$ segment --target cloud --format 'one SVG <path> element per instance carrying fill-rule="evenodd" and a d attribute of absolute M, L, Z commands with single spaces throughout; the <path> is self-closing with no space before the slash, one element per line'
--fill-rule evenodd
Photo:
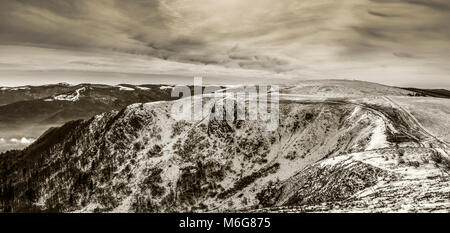
<path fill-rule="evenodd" d="M 328 64 L 338 72 L 350 62 L 366 62 L 365 67 L 390 65 L 393 69 L 404 64 L 397 59 L 413 56 L 419 64 L 434 68 L 435 76 L 446 75 L 442 72 L 450 59 L 450 2 L 446 0 L 372 0 L 368 1 L 350 0 L 311 0 L 307 1 L 289 0 L 278 1 L 268 0 L 230 0 L 224 1 L 202 0 L 191 1 L 181 0 L 137 0 L 133 1 L 113 0 L 9 0 L 0 2 L 0 45 L 27 45 L 54 48 L 71 51 L 105 51 L 125 54 L 147 59 L 158 59 L 178 64 L 183 68 L 187 64 L 235 69 L 258 70 L 279 73 L 311 74 Z M 76 63 L 98 65 L 94 58 L 73 61 Z M 111 67 L 100 62 L 107 70 Z M 15 64 L 18 70 L 20 65 Z"/>
<path fill-rule="evenodd" d="M 8 139 L 10 140 L 8 141 L 14 144 L 23 144 L 27 145 L 32 143 L 36 140 L 32 138 L 27 138 L 23 137 L 19 139 L 15 138 Z"/>
<path fill-rule="evenodd" d="M 328 0 L 306 1 L 300 2 L 293 0 L 280 1 L 258 0 L 236 1 L 238 0 L 221 1 L 199 0 L 188 3 L 182 0 L 140 0 L 136 1 L 102 0 L 95 1 L 85 0 L 11 0 L 1 2 L 0 15 L 0 43 L 17 43 L 17 42 L 78 48 L 97 48 L 114 50 L 135 54 L 143 54 L 171 60 L 201 62 L 208 64 L 212 62 L 228 62 L 222 58 L 208 58 L 203 61 L 199 57 L 210 54 L 224 55 L 236 42 L 266 57 L 274 55 L 264 53 L 263 49 L 270 46 L 288 47 L 293 43 L 318 43 L 352 49 L 352 43 L 366 41 L 372 44 L 379 44 L 386 40 L 395 44 L 382 44 L 388 49 L 403 44 L 416 46 L 431 38 L 450 39 L 450 31 L 448 23 L 450 3 L 444 0 L 375 0 L 363 4 L 353 0 L 338 2 Z M 268 67 L 262 63 L 261 67 Z"/>
<path fill-rule="evenodd" d="M 384 17 L 396 17 L 396 15 L 394 14 L 387 14 L 379 12 L 374 11 L 372 10 L 368 10 L 368 13 L 375 16 Z"/>
<path fill-rule="evenodd" d="M 34 142 L 36 140 L 32 138 L 21 137 L 23 138 L 10 138 L 8 139 L 4 138 L 0 138 L 0 153 L 10 150 L 18 149 L 22 149 L 28 146 Z"/>
<path fill-rule="evenodd" d="M 12 145 L 16 144 L 17 145 L 19 144 L 28 145 L 34 142 L 36 140 L 33 138 L 29 138 L 23 137 L 21 138 L 11 138 L 7 139 L 3 138 L 0 138 L 0 145 L 4 146 L 5 145 Z"/>
<path fill-rule="evenodd" d="M 2 32 L 0 39 L 3 43 L 12 42 L 17 42 L 76 48 L 98 48 L 122 50 L 131 52 L 140 50 L 144 48 L 141 44 L 131 38 L 134 34 L 143 33 L 152 34 L 155 40 L 161 40 L 165 37 L 164 28 L 164 17 L 160 15 L 157 6 L 158 1 L 136 1 L 132 1 L 104 0 L 94 1 L 80 0 L 76 1 L 62 0 L 19 0 L 12 0 L 1 4 L 0 19 L 0 28 Z"/>
<path fill-rule="evenodd" d="M 403 3 L 417 5 L 426 7 L 439 11 L 448 11 L 450 10 L 450 6 L 447 0 L 370 0 L 377 3 Z"/>

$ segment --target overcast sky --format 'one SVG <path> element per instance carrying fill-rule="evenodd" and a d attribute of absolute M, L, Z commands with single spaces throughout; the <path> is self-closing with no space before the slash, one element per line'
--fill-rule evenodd
<path fill-rule="evenodd" d="M 47 83 L 63 81 L 69 82 L 146 83 L 163 82 L 172 83 L 181 82 L 194 75 L 203 75 L 212 82 L 228 83 L 245 82 L 293 82 L 306 79 L 358 79 L 392 85 L 424 87 L 450 87 L 450 0 L 230 0 L 1 0 L 0 5 L 0 86 Z"/>

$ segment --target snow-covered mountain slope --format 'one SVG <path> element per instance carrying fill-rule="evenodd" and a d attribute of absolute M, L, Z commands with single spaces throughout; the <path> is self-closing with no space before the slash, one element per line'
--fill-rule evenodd
<path fill-rule="evenodd" d="M 284 181 L 270 184 L 259 196 L 262 209 L 250 210 L 257 212 L 388 212 L 448 212 L 450 208 L 450 202 L 448 196 L 450 192 L 449 180 L 450 182 L 448 157 L 431 148 L 416 148 L 394 149 L 388 148 L 373 151 L 354 153 L 325 160 L 310 166 L 289 179 Z"/>
<path fill-rule="evenodd" d="M 44 98 L 58 93 L 62 93 L 70 91 L 74 89 L 74 87 L 70 85 L 63 83 L 58 84 L 39 86 L 31 86 L 9 87 L 0 87 L 0 106 L 10 104 L 15 102 L 26 101 Z"/>
<path fill-rule="evenodd" d="M 0 91 L 0 138 L 3 138 L 7 143 L 0 142 L 0 152 L 12 149 L 20 149 L 25 148 L 26 144 L 10 142 L 14 138 L 36 138 L 51 127 L 58 127 L 71 120 L 84 119 L 88 119 L 100 113 L 115 110 L 119 110 L 131 104 L 139 102 L 144 102 L 163 101 L 177 99 L 171 97 L 171 90 L 164 90 L 160 89 L 160 85 L 148 85 L 138 86 L 125 84 L 118 86 L 87 84 L 73 85 L 60 84 L 56 85 L 40 86 L 35 87 L 31 86 L 27 89 L 11 88 Z"/>
<path fill-rule="evenodd" d="M 435 98 L 425 97 L 419 97 L 411 98 L 400 96 L 390 97 L 399 105 L 397 106 L 404 108 L 405 111 L 407 111 L 417 119 L 419 124 L 423 126 L 433 134 L 450 144 L 450 99 Z"/>
<path fill-rule="evenodd" d="M 412 95 L 416 92 L 412 91 L 379 84 L 364 81 L 336 80 L 312 80 L 310 81 L 303 81 L 295 85 L 290 85 L 281 89 L 282 93 L 287 94 L 308 95 L 328 97 L 340 97 L 369 96 L 383 96 L 387 95 L 400 96 L 405 96 Z"/>
<path fill-rule="evenodd" d="M 280 95 L 280 125 L 276 131 L 263 131 L 258 122 L 249 120 L 221 121 L 210 119 L 216 112 L 214 107 L 208 108 L 209 116 L 199 121 L 177 121 L 170 116 L 171 108 L 176 101 L 134 104 L 122 110 L 103 113 L 88 120 L 73 121 L 61 127 L 50 130 L 25 150 L 0 154 L 0 207 L 3 211 L 122 212 L 154 212 L 293 211 L 449 211 L 448 195 L 449 147 L 417 124 L 416 119 L 395 104 L 392 99 L 381 96 L 328 98 L 321 95 L 307 98 L 301 94 L 290 93 Z"/>
<path fill-rule="evenodd" d="M 82 92 L 86 91 L 86 87 L 81 87 L 83 88 L 76 89 L 74 93 L 66 94 L 62 94 L 55 96 L 54 96 L 51 98 L 46 99 L 43 101 L 67 101 L 74 102 L 79 100 Z"/>

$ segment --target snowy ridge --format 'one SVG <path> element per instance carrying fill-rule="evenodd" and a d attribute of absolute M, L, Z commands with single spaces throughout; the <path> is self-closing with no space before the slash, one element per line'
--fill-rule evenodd
<path fill-rule="evenodd" d="M 74 93 L 70 94 L 63 94 L 52 97 L 54 98 L 48 99 L 43 100 L 49 102 L 52 101 L 66 101 L 73 102 L 78 101 L 80 97 L 82 92 L 86 91 L 86 88 L 84 87 L 77 89 Z"/>
<path fill-rule="evenodd" d="M 120 88 L 118 89 L 121 91 L 134 91 L 135 89 L 128 87 L 122 86 L 118 85 L 120 86 L 116 86 Z"/>

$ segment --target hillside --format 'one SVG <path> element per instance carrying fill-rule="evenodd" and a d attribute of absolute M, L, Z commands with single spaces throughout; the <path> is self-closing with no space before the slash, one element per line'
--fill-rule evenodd
<path fill-rule="evenodd" d="M 106 112 L 89 119 L 73 121 L 48 131 L 29 147 L 21 151 L 11 151 L 0 155 L 0 209 L 5 212 L 27 212 L 31 211 L 58 212 L 201 212 L 251 211 L 264 212 L 368 211 L 373 212 L 448 211 L 450 207 L 448 196 L 449 146 L 429 132 L 391 98 L 380 94 L 368 95 L 364 89 L 349 97 L 344 95 L 312 95 L 290 87 L 283 87 L 280 96 L 280 125 L 276 131 L 263 131 L 258 122 L 249 120 L 219 121 L 212 119 L 216 112 L 214 106 L 223 99 L 216 100 L 213 105 L 206 105 L 209 115 L 200 121 L 176 121 L 170 116 L 171 106 L 181 100 L 130 105 L 122 110 Z M 402 90 L 387 87 L 388 93 L 407 96 Z M 203 96 L 205 101 L 211 97 Z"/>

